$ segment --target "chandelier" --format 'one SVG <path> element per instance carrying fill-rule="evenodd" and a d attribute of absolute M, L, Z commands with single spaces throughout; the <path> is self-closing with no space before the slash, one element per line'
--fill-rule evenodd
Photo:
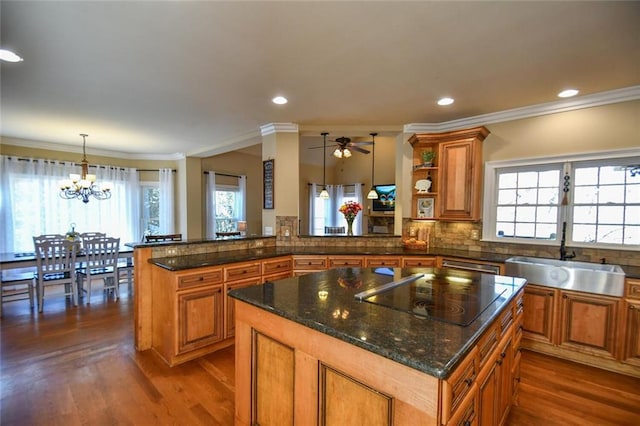
<path fill-rule="evenodd" d="M 64 180 L 60 182 L 60 197 L 66 199 L 81 199 L 84 203 L 88 203 L 91 196 L 99 200 L 105 200 L 111 198 L 111 191 L 112 187 L 111 183 L 104 183 L 100 186 L 95 183 L 96 179 L 96 175 L 88 173 L 88 162 L 86 159 L 86 140 L 87 134 L 80 134 L 83 139 L 83 158 L 81 164 L 81 174 L 70 174 L 68 180 Z"/>

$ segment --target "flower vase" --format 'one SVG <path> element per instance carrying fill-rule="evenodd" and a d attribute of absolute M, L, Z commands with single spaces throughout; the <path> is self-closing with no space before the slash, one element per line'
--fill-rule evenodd
<path fill-rule="evenodd" d="M 347 235 L 353 235 L 353 226 L 354 218 L 346 218 L 347 224 Z"/>

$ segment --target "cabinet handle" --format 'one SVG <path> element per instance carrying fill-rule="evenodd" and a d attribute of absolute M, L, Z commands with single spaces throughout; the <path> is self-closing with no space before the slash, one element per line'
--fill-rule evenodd
<path fill-rule="evenodd" d="M 518 327 L 520 331 L 524 330 L 524 329 L 523 325 L 521 325 Z"/>
<path fill-rule="evenodd" d="M 516 377 L 515 380 L 516 382 L 520 383 L 521 380 L 520 377 Z"/>
<path fill-rule="evenodd" d="M 465 420 L 463 424 L 463 426 L 471 426 L 471 421 L 469 420 Z"/>
<path fill-rule="evenodd" d="M 500 359 L 496 361 L 496 364 L 500 366 L 502 365 L 503 361 L 504 360 Z"/>
<path fill-rule="evenodd" d="M 505 352 L 501 352 L 503 353 L 500 353 L 501 358 L 505 359 L 504 358 L 506 357 L 506 353 Z"/>
<path fill-rule="evenodd" d="M 203 281 L 204 279 L 203 275 L 202 277 L 201 275 L 199 278 L 199 281 Z"/>
<path fill-rule="evenodd" d="M 471 378 L 468 378 L 464 380 L 464 383 L 468 384 L 467 385 L 467 386 L 471 386 L 471 385 L 473 381 Z"/>
<path fill-rule="evenodd" d="M 554 293 L 550 291 L 549 293 L 548 291 L 548 296 L 553 296 L 554 294 Z"/>
<path fill-rule="evenodd" d="M 567 299 L 569 297 L 567 295 L 563 295 L 563 299 Z"/>

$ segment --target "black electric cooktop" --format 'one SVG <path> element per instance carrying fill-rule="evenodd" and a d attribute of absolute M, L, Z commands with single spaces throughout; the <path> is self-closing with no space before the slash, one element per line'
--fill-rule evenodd
<path fill-rule="evenodd" d="M 366 297 L 364 301 L 413 314 L 461 326 L 466 326 L 473 322 L 477 317 L 504 293 L 504 289 L 497 289 L 492 285 L 483 285 L 482 280 L 477 278 L 479 274 L 453 273 L 441 270 L 436 273 L 426 273 L 416 280 L 389 289 L 372 296 Z"/>

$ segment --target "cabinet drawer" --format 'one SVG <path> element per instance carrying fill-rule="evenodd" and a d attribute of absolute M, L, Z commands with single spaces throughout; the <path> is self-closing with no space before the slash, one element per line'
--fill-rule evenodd
<path fill-rule="evenodd" d="M 261 263 L 257 262 L 249 262 L 236 265 L 229 266 L 224 268 L 225 274 L 225 281 L 240 280 L 253 277 L 259 277 L 261 274 Z"/>
<path fill-rule="evenodd" d="M 199 273 L 195 273 L 184 275 L 179 276 L 177 282 L 177 286 L 178 290 L 182 290 L 195 287 L 206 285 L 217 284 L 222 281 L 222 269 L 216 269 L 214 270 L 210 270 Z"/>
<path fill-rule="evenodd" d="M 293 266 L 292 258 L 286 258 L 282 258 L 263 261 L 262 268 L 263 268 L 262 273 L 264 275 L 283 272 L 284 271 L 291 271 Z"/>
<path fill-rule="evenodd" d="M 363 257 L 333 257 L 329 259 L 329 268 L 344 267 L 363 267 Z"/>
<path fill-rule="evenodd" d="M 474 383 L 472 387 L 468 393 L 453 417 L 448 421 L 447 426 L 469 426 L 478 425 L 478 397 L 477 384 Z"/>
<path fill-rule="evenodd" d="M 516 296 L 514 301 L 515 305 L 515 315 L 516 321 L 523 315 L 524 311 L 524 289 L 522 289 Z"/>
<path fill-rule="evenodd" d="M 402 260 L 402 267 L 436 267 L 436 257 L 407 257 Z"/>
<path fill-rule="evenodd" d="M 636 299 L 640 299 L 640 280 L 629 280 L 629 279 L 626 281 L 627 287 L 626 297 L 629 298 Z"/>
<path fill-rule="evenodd" d="M 524 326 L 523 325 L 523 320 L 524 320 L 523 316 L 520 316 L 516 318 L 514 325 L 514 337 L 513 346 L 515 350 L 519 350 L 521 340 L 523 335 Z"/>
<path fill-rule="evenodd" d="M 491 357 L 492 353 L 497 346 L 499 341 L 499 334 L 498 325 L 494 324 L 483 334 L 478 343 L 478 347 L 480 363 L 480 370 L 484 365 Z"/>
<path fill-rule="evenodd" d="M 514 322 L 513 311 L 513 305 L 510 304 L 500 315 L 499 321 L 500 331 L 500 335 L 503 336 L 508 332 L 509 328 Z"/>
<path fill-rule="evenodd" d="M 287 278 L 289 278 L 293 275 L 291 271 L 283 271 L 281 272 L 277 272 L 273 274 L 265 275 L 264 274 L 263 279 L 262 281 L 265 283 Z"/>
<path fill-rule="evenodd" d="M 322 270 L 327 268 L 327 262 L 325 257 L 319 257 L 313 256 L 315 257 L 294 257 L 293 261 L 294 263 L 294 269 L 311 270 Z"/>
<path fill-rule="evenodd" d="M 474 348 L 461 364 L 444 383 L 444 389 L 442 401 L 442 423 L 445 424 L 449 422 L 452 417 L 456 416 L 456 412 L 461 406 L 467 395 L 473 388 L 479 371 L 478 362 L 477 350 Z"/>
<path fill-rule="evenodd" d="M 401 263 L 401 259 L 398 257 L 367 257 L 365 260 L 365 267 L 400 267 Z"/>

